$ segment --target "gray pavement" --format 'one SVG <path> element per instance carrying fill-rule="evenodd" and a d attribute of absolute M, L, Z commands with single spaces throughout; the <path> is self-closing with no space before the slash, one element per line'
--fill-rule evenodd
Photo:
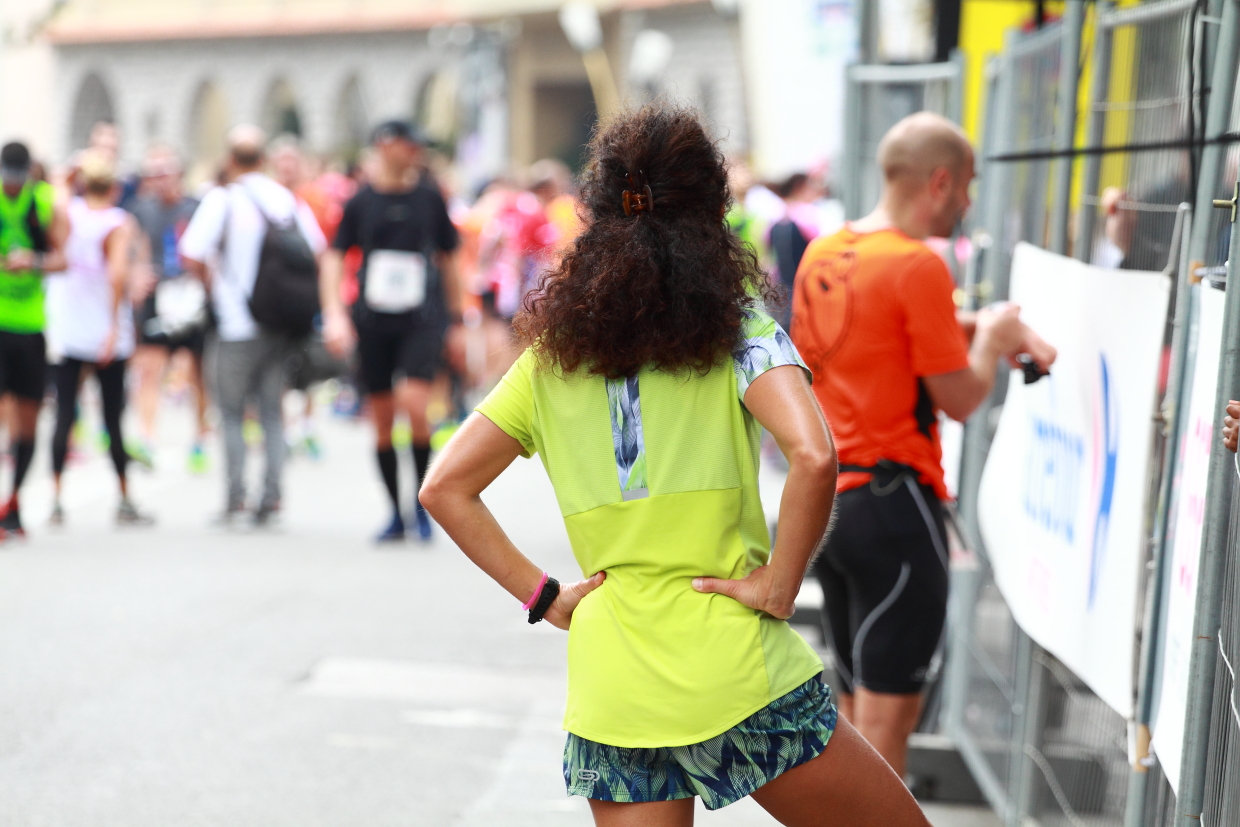
<path fill-rule="evenodd" d="M 156 473 L 133 472 L 135 495 L 160 520 L 154 528 L 117 530 L 111 520 L 117 494 L 105 456 L 92 450 L 66 474 L 68 525 L 54 532 L 44 524 L 51 505 L 45 442 L 22 504 L 30 538 L 0 546 L 0 827 L 160 827 L 198 825 L 237 827 L 383 827 L 387 825 L 553 826 L 590 824 L 586 803 L 565 796 L 559 772 L 565 636 L 544 623 L 530 628 L 513 600 L 478 572 L 440 532 L 432 543 L 378 551 L 367 539 L 386 519 L 385 497 L 375 476 L 368 426 L 322 417 L 323 459 L 294 458 L 288 468 L 283 525 L 265 532 L 208 529 L 208 516 L 223 504 L 217 450 L 210 474 L 194 478 L 184 468 L 186 411 L 172 408 L 165 416 L 166 437 Z M 518 545 L 552 572 L 576 572 L 549 484 L 537 462 L 518 461 L 485 497 Z M 747 800 L 699 819 L 701 824 L 754 825 L 774 823 Z M 987 811 L 938 807 L 930 815 L 938 827 L 990 827 L 996 823 Z"/>

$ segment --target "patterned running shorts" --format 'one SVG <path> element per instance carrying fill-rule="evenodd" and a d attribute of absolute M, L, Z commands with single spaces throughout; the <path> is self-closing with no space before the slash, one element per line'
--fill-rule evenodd
<path fill-rule="evenodd" d="M 707 809 L 714 810 L 734 803 L 785 772 L 820 755 L 836 727 L 837 711 L 830 688 L 815 677 L 768 705 L 734 727 L 706 741 L 686 746 L 657 748 L 621 748 L 594 742 L 569 733 L 564 754 L 564 775 L 569 795 L 626 803 L 664 801 L 700 796 Z"/>

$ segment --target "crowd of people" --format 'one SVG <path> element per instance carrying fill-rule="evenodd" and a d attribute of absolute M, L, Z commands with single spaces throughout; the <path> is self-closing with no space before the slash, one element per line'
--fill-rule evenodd
<path fill-rule="evenodd" d="M 115 131 L 103 126 L 57 187 L 40 179 L 25 146 L 10 142 L 0 153 L 0 393 L 5 394 L 15 477 L 0 525 L 22 532 L 18 493 L 34 452 L 37 414 L 50 387 L 56 400 L 52 456 L 59 493 L 85 374 L 95 375 L 119 490 L 118 523 L 149 524 L 152 518 L 130 500 L 126 474 L 130 459 L 152 462 L 165 374 L 178 357 L 195 398 L 191 466 L 202 470 L 215 409 L 224 447 L 225 489 L 219 523 L 267 525 L 281 513 L 286 391 L 338 376 L 374 426 L 376 466 L 392 510 L 378 542 L 432 537 L 433 520 L 536 621 L 571 627 L 564 774 L 569 793 L 589 798 L 597 824 L 690 825 L 694 796 L 713 809 L 750 795 L 783 823 L 926 824 L 901 782 L 907 749 L 942 642 L 949 579 L 938 415 L 964 420 L 990 392 L 1000 367 L 1025 354 L 1044 372 L 1057 355 L 1007 304 L 968 314 L 955 307 L 951 273 L 925 240 L 950 236 L 968 207 L 974 153 L 958 126 L 925 112 L 898 122 L 879 145 L 883 193 L 873 213 L 845 225 L 817 175 L 799 173 L 774 186 L 755 185 L 741 163 L 727 162 L 693 113 L 656 103 L 619 116 L 596 133 L 580 192 L 564 164 L 541 160 L 521 180 L 492 180 L 467 204 L 411 122 L 384 121 L 352 174 L 316 170 L 295 140 L 242 124 L 227 134 L 227 161 L 200 199 L 186 195 L 177 153 L 153 146 L 134 180 L 117 174 Z M 562 585 L 515 548 L 479 496 L 513 460 L 539 454 L 548 472 L 584 579 Z M 824 589 L 825 637 L 840 683 L 826 687 L 821 659 L 786 623 L 805 574 L 812 569 Z M 762 431 L 770 434 L 789 464 L 773 549 L 756 485 Z M 253 410 L 264 438 L 265 472 L 257 497 L 246 491 L 247 418 Z M 130 363 L 141 433 L 134 451 L 122 432 Z M 394 432 L 406 420 L 413 478 L 404 496 Z M 296 439 L 312 436 L 313 403 L 307 394 Z M 477 389 L 491 391 L 470 416 L 465 399 Z M 66 520 L 58 495 L 52 521 Z"/>
<path fill-rule="evenodd" d="M 432 524 L 413 496 L 402 502 L 394 444 L 411 443 L 415 489 L 428 468 L 433 432 L 445 439 L 465 412 L 470 389 L 491 384 L 515 359 L 508 327 L 523 297 L 563 253 L 579 229 L 573 174 L 558 160 L 539 161 L 521 179 L 497 178 L 470 199 L 452 192 L 452 171 L 427 151 L 427 141 L 411 123 L 394 119 L 380 125 L 354 164 L 338 171 L 304 150 L 293 135 L 269 138 L 257 127 L 241 125 L 229 132 L 226 155 L 212 181 L 187 182 L 182 160 L 171 145 L 152 145 L 132 175 L 118 165 L 119 134 L 111 123 L 96 124 L 87 147 L 52 174 L 20 141 L 5 145 L 0 220 L 4 275 L 0 280 L 0 387 L 7 400 L 2 426 L 8 433 L 16 475 L 0 516 L 4 535 L 24 535 L 19 492 L 34 454 L 37 418 L 45 399 L 55 400 L 56 424 L 51 445 L 56 496 L 49 522 L 63 525 L 62 476 L 84 437 L 78 424 L 80 388 L 89 376 L 97 383 L 106 442 L 120 483 L 117 523 L 145 526 L 154 520 L 128 497 L 127 470 L 132 462 L 155 468 L 161 411 L 172 384 L 191 399 L 194 434 L 186 461 L 194 474 L 207 471 L 212 430 L 222 435 L 225 494 L 216 523 L 266 525 L 280 514 L 282 464 L 291 451 L 319 455 L 312 385 L 335 378 L 335 408 L 348 415 L 366 414 L 375 425 L 377 463 L 394 512 L 376 538 L 382 542 L 404 540 L 407 526 L 426 541 Z M 308 332 L 256 322 L 252 297 L 265 269 L 282 265 L 270 233 L 289 223 L 315 260 L 321 311 Z M 262 432 L 266 467 L 261 491 L 249 498 L 244 486 L 247 444 Z M 297 415 L 285 414 L 284 396 L 289 389 L 305 393 Z M 123 412 L 132 401 L 136 434 L 126 434 Z"/>

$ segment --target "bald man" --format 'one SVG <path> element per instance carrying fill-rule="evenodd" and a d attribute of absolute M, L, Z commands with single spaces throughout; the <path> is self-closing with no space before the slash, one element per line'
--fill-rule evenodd
<path fill-rule="evenodd" d="M 941 502 L 947 498 L 937 424 L 939 412 L 963 422 L 990 393 L 1000 361 L 1028 352 L 1044 368 L 1054 361 L 1056 352 L 1019 320 L 1019 308 L 1006 304 L 972 314 L 958 312 L 953 301 L 954 282 L 943 261 L 922 242 L 929 236 L 949 237 L 971 203 L 967 189 L 974 174 L 973 149 L 957 126 L 933 113 L 917 113 L 897 123 L 880 142 L 879 161 L 885 180 L 880 202 L 871 214 L 811 243 L 802 260 L 794 283 L 792 338 L 814 375 L 813 389 L 834 432 L 841 463 L 834 526 L 814 567 L 824 591 L 830 650 L 842 681 L 840 710 L 902 776 L 908 740 L 920 717 L 923 689 L 941 642 L 947 604 L 948 556 Z"/>

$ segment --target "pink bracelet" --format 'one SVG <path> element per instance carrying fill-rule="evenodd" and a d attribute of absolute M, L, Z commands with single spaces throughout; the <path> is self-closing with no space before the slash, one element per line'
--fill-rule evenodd
<path fill-rule="evenodd" d="M 548 579 L 549 575 L 544 571 L 532 595 L 526 603 L 522 606 L 522 610 L 529 611 L 537 601 Z"/>

